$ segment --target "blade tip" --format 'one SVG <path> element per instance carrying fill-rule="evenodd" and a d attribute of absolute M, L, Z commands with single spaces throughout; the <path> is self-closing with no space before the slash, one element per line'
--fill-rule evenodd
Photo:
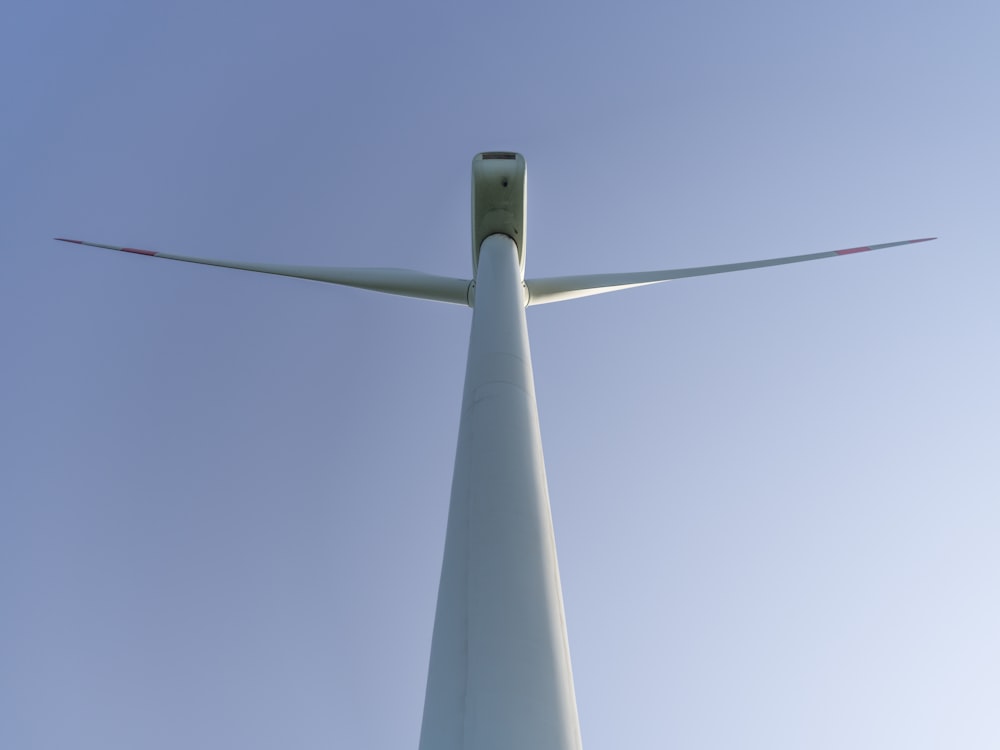
<path fill-rule="evenodd" d="M 83 244 L 83 242 L 79 240 L 57 237 L 55 237 L 54 240 L 60 241 L 77 244 Z"/>

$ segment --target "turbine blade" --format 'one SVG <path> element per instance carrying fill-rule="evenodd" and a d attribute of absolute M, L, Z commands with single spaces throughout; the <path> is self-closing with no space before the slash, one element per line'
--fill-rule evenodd
<path fill-rule="evenodd" d="M 528 305 L 537 305 L 577 298 L 677 279 L 767 267 L 834 257 L 929 241 L 936 239 L 932 237 L 850 248 L 832 251 L 745 262 L 689 268 L 643 272 L 599 274 L 540 278 L 525 281 L 529 296 Z"/>
<path fill-rule="evenodd" d="M 60 241 L 158 258 L 317 281 L 398 295 L 465 305 L 469 305 L 469 288 L 472 280 L 440 276 L 405 269 L 387 268 L 352 268 L 253 263 L 183 256 L 135 248 L 96 243 L 64 238 L 54 238 Z"/>

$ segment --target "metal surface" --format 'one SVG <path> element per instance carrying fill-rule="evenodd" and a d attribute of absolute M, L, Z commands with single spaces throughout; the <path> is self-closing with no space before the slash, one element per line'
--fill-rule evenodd
<path fill-rule="evenodd" d="M 448 526 L 428 676 L 420 750 L 485 750 L 489 748 L 516 748 L 520 750 L 569 750 L 581 746 L 537 412 L 516 244 L 506 235 L 491 235 L 481 248 Z"/>
<path fill-rule="evenodd" d="M 525 251 L 527 192 L 526 164 L 523 155 L 509 152 L 485 152 L 475 155 L 472 165 L 472 241 L 473 275 L 476 275 L 480 249 L 485 239 L 492 234 L 504 234 L 514 240 L 518 250 L 518 259 L 522 277 L 525 264 Z"/>

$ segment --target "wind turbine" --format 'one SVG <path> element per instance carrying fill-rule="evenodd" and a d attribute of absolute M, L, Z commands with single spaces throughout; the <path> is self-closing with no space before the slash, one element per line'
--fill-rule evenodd
<path fill-rule="evenodd" d="M 401 269 L 310 267 L 207 259 L 59 238 L 63 241 L 159 258 L 307 279 L 472 307 L 473 315 L 444 554 L 431 649 L 419 750 L 579 750 L 581 743 L 539 426 L 524 308 L 676 279 L 837 257 L 935 239 L 927 238 L 755 261 L 670 270 L 525 279 L 526 165 L 520 153 L 490 152 L 475 155 L 472 165 L 472 278 L 450 278 Z"/>

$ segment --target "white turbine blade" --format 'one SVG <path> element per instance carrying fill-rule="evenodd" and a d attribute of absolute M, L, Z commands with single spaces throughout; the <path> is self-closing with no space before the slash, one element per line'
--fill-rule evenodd
<path fill-rule="evenodd" d="M 246 262 L 210 259 L 177 255 L 140 249 L 61 238 L 54 238 L 61 241 L 158 258 L 317 281 L 398 295 L 465 305 L 469 305 L 469 288 L 472 280 L 433 275 L 405 269 L 387 268 L 352 268 L 251 263 Z"/>
<path fill-rule="evenodd" d="M 929 241 L 937 238 L 923 238 L 919 239 L 857 247 L 825 252 L 754 261 L 698 267 L 644 272 L 620 273 L 551 277 L 524 281 L 529 295 L 528 305 L 536 305 L 572 299 L 677 279 L 767 267 L 834 257 Z"/>

